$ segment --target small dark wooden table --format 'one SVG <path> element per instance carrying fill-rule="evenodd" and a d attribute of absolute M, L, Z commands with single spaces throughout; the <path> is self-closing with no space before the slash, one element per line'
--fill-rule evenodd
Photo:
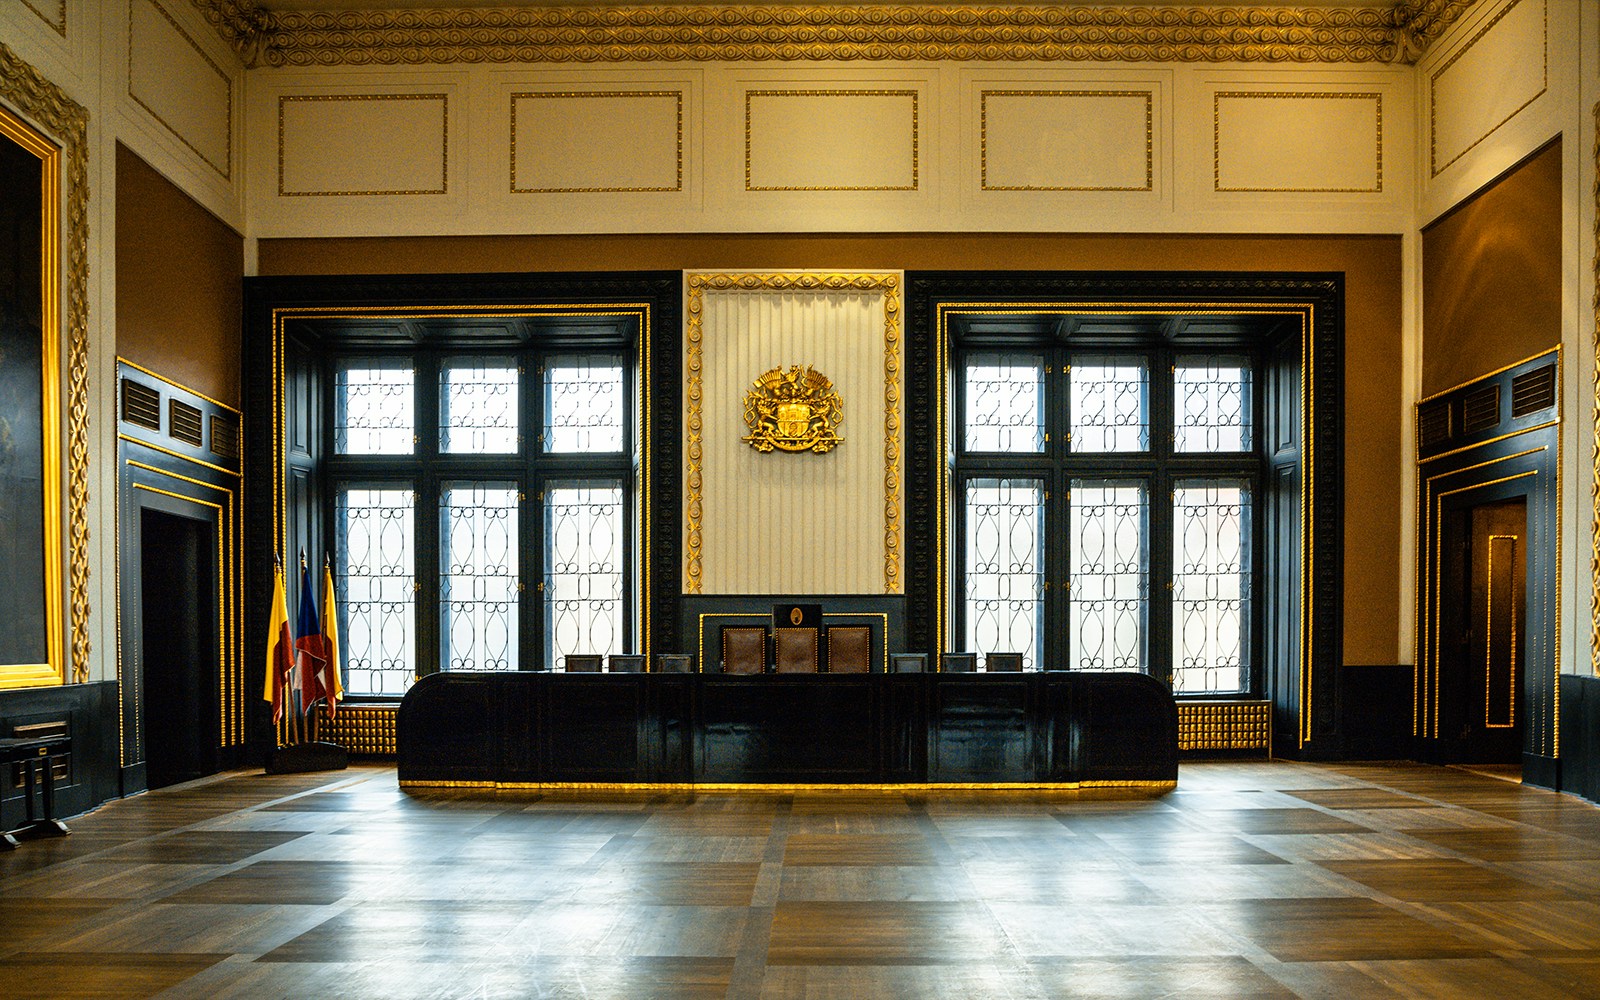
<path fill-rule="evenodd" d="M 20 840 L 62 837 L 70 833 L 66 825 L 54 816 L 54 799 L 52 759 L 71 753 L 71 739 L 67 735 L 32 738 L 0 738 L 0 767 L 19 763 L 24 771 L 26 821 L 22 826 L 0 835 L 0 850 L 17 849 Z M 37 777 L 41 792 L 40 813 L 36 815 L 34 803 L 34 788 Z M 41 766 L 43 770 L 41 778 L 38 773 Z"/>

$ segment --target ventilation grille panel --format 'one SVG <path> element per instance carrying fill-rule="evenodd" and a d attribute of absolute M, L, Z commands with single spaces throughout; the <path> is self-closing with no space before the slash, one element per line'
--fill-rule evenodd
<path fill-rule="evenodd" d="M 202 413 L 199 409 L 175 399 L 169 401 L 169 435 L 173 438 L 198 447 L 203 444 L 203 426 Z"/>
<path fill-rule="evenodd" d="M 1555 406 L 1555 365 L 1551 363 L 1517 376 L 1512 380 L 1512 417 L 1518 418 Z"/>
<path fill-rule="evenodd" d="M 1419 445 L 1424 448 L 1430 447 L 1447 441 L 1452 435 L 1451 409 L 1450 404 L 1446 401 L 1423 408 L 1419 415 Z"/>
<path fill-rule="evenodd" d="M 230 415 L 216 414 L 211 417 L 211 452 L 224 459 L 237 459 L 240 453 L 239 440 L 239 425 L 237 419 Z"/>
<path fill-rule="evenodd" d="M 1500 421 L 1500 407 L 1501 391 L 1499 385 L 1489 385 L 1473 391 L 1463 398 L 1463 430 L 1467 433 L 1479 432 L 1495 427 Z"/>
<path fill-rule="evenodd" d="M 127 422 L 154 430 L 160 430 L 160 392 L 134 380 L 123 378 L 122 383 L 122 419 Z"/>

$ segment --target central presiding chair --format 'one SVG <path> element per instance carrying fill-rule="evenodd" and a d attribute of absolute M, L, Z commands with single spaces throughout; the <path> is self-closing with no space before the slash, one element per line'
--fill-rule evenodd
<path fill-rule="evenodd" d="M 822 617 L 821 606 L 816 604 L 782 604 L 773 606 L 774 647 L 775 671 L 779 673 L 817 673 L 820 669 L 820 630 Z"/>

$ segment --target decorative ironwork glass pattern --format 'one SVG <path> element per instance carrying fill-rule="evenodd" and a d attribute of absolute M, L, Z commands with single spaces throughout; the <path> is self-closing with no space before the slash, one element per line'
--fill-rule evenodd
<path fill-rule="evenodd" d="M 334 445 L 336 453 L 344 455 L 411 455 L 414 449 L 414 372 L 409 365 L 384 364 L 367 360 L 337 365 L 334 381 Z"/>
<path fill-rule="evenodd" d="M 570 653 L 606 655 L 623 651 L 623 561 L 624 557 L 623 514 L 624 492 L 620 481 L 589 480 L 552 483 L 545 490 L 545 586 L 546 662 L 552 669 Z"/>
<path fill-rule="evenodd" d="M 1250 416 L 1251 371 L 1246 360 L 1241 358 L 1208 357 L 1182 359 L 1173 367 L 1174 449 L 1180 452 L 1246 452 L 1252 447 Z"/>
<path fill-rule="evenodd" d="M 1142 359 L 1124 359 L 1105 357 L 1074 357 L 1070 366 L 1069 410 L 1071 417 L 1070 451 L 1081 453 L 1144 452 L 1149 449 L 1148 386 L 1149 376 L 1147 363 Z"/>
<path fill-rule="evenodd" d="M 1148 502 L 1146 486 L 1141 482 L 1076 479 L 1071 481 L 1069 525 L 1071 549 L 1070 572 L 1068 667 L 1075 670 L 1145 670 L 1149 566 L 1147 551 Z"/>
<path fill-rule="evenodd" d="M 348 694 L 400 696 L 412 684 L 415 672 L 415 495 L 411 489 L 343 488 L 336 493 L 335 570 L 341 616 L 341 638 Z"/>
<path fill-rule="evenodd" d="M 965 449 L 972 452 L 1002 452 L 1038 453 L 1043 451 L 1045 442 L 1043 359 L 1039 354 L 983 353 L 969 356 L 965 368 Z"/>
<path fill-rule="evenodd" d="M 606 354 L 553 356 L 546 364 L 544 382 L 545 406 L 545 451 L 556 453 L 587 452 L 620 452 L 624 439 L 623 364 L 621 356 Z"/>
<path fill-rule="evenodd" d="M 439 592 L 441 667 L 447 670 L 518 670 L 518 491 L 514 483 L 447 483 L 440 496 L 440 569 Z"/>
<path fill-rule="evenodd" d="M 975 479 L 967 481 L 965 496 L 965 602 L 966 650 L 978 652 L 1023 652 L 1025 670 L 1036 670 L 1042 656 L 1043 587 L 1045 491 L 1041 481 L 1032 479 Z"/>
<path fill-rule="evenodd" d="M 440 369 L 439 390 L 441 450 L 447 453 L 515 453 L 519 446 L 518 401 L 519 370 L 514 360 L 506 358 L 485 358 L 447 363 Z"/>
<path fill-rule="evenodd" d="M 1179 480 L 1173 491 L 1173 688 L 1179 694 L 1238 693 L 1248 688 L 1247 658 L 1251 608 L 1250 543 L 1251 494 L 1248 483 L 1240 480 Z"/>

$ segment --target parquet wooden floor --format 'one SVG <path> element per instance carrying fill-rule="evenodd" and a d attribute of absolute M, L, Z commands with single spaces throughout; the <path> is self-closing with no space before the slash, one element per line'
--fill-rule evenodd
<path fill-rule="evenodd" d="M 1576 799 L 1461 770 L 1409 765 L 1324 766 L 1255 762 L 1185 764 L 1177 791 L 1156 799 L 1099 800 L 1030 794 L 588 796 L 399 791 L 391 767 L 306 776 L 227 775 L 110 804 L 72 822 L 73 836 L 0 856 L 0 997 L 347 998 L 955 998 L 1600 997 L 1600 809 Z"/>

